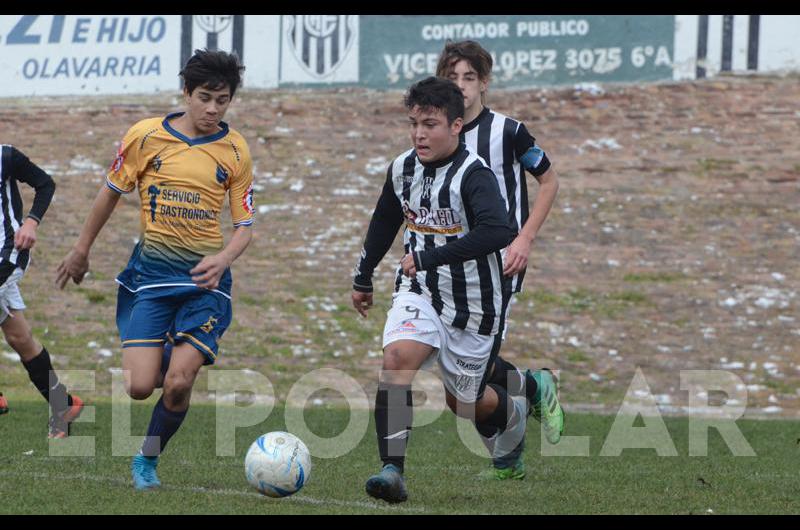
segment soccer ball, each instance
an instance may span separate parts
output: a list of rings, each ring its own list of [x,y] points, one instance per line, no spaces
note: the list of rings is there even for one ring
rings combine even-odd
[[[245,470],[247,481],[262,494],[276,498],[289,496],[300,490],[309,479],[311,468],[311,460],[309,451],[305,444],[297,437],[287,432],[276,431],[262,435],[253,442],[248,451],[245,458]]]

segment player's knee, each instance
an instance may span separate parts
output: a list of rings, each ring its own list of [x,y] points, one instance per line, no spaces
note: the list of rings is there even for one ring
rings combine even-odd
[[[390,343],[384,350],[383,365],[383,370],[394,371],[404,370],[404,360],[400,348]]]
[[[154,389],[154,385],[139,382],[135,383],[132,382],[126,385],[126,389],[127,393],[132,399],[137,400],[142,400],[146,399],[152,395]]]
[[[194,378],[192,375],[179,371],[168,371],[164,379],[163,388],[164,386],[164,392],[175,398],[181,398],[190,392],[193,384]]]
[[[446,402],[449,409],[459,417],[469,419],[474,418],[476,410],[476,403],[467,403],[459,401],[456,397],[448,392],[446,392]]]
[[[31,330],[26,328],[27,329],[17,329],[6,331],[5,336],[7,342],[11,348],[18,352],[27,352],[30,350],[34,349],[34,339]]]

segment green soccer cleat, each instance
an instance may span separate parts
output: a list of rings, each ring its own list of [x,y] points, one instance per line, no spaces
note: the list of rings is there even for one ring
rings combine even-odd
[[[499,481],[510,480],[523,480],[526,476],[524,463],[521,458],[512,466],[507,468],[498,468],[494,466],[479,473],[478,478],[485,480],[495,480]]]
[[[560,440],[564,427],[564,413],[559,401],[557,393],[557,379],[549,369],[545,368],[534,372],[529,369],[525,372],[526,381],[533,379],[539,388],[537,393],[541,396],[538,403],[530,403],[529,413],[533,418],[542,423],[547,441],[551,444],[557,444]]]

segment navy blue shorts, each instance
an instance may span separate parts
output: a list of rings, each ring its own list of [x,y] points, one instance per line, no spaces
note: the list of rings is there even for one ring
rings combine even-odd
[[[232,317],[231,300],[221,293],[190,286],[161,287],[144,289],[134,293],[121,285],[118,290],[117,311],[116,318],[123,348],[132,347],[162,346],[171,337],[177,345],[187,341],[205,356],[205,365],[214,364],[218,353],[218,341],[230,324]]]

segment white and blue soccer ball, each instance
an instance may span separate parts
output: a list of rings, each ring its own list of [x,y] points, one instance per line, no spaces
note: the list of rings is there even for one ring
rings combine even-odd
[[[287,432],[276,431],[262,435],[252,443],[245,457],[245,472],[248,483],[265,495],[276,498],[289,496],[300,490],[309,480],[311,469],[311,460],[308,448],[299,438]]]

